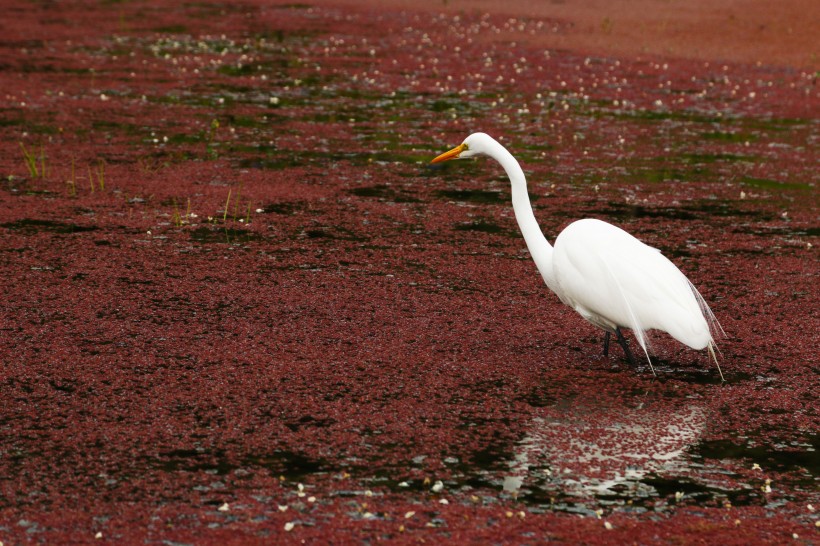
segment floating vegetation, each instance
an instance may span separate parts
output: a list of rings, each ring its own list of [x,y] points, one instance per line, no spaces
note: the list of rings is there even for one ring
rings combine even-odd
[[[184,543],[208,533],[240,542],[327,537],[336,542],[578,542],[684,542],[703,537],[716,542],[811,541],[816,513],[815,367],[816,293],[818,123],[808,107],[816,96],[816,73],[770,66],[613,55],[590,56],[533,45],[536,37],[571,39],[578,31],[567,21],[493,14],[350,9],[317,4],[105,2],[48,4],[48,40],[8,35],[0,129],[6,148],[0,180],[3,271],[4,433],[0,470],[6,481],[0,511],[12,535],[43,543],[114,541],[132,535],[146,542]],[[600,354],[600,332],[564,315],[532,266],[512,215],[509,182],[499,168],[466,161],[455,169],[428,165],[435,153],[480,129],[519,151],[547,238],[578,217],[593,216],[630,223],[696,278],[730,336],[721,343],[728,383],[719,387],[701,355],[669,348],[675,343],[658,335],[658,377]],[[24,1],[14,15],[20,29],[42,28],[43,5]],[[620,22],[614,16],[593,23],[611,38]],[[90,20],[80,37],[70,22]]]

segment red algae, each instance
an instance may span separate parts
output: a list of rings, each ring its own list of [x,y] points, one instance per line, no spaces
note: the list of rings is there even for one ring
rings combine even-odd
[[[570,30],[567,20],[485,13],[260,2],[179,4],[152,2],[16,6],[1,43],[0,194],[3,396],[0,414],[0,538],[6,545],[27,542],[271,543],[332,542],[568,543],[619,544],[630,542],[810,543],[816,538],[818,341],[817,94],[814,75],[781,65],[559,51],[522,37]],[[429,167],[429,160],[478,129],[496,135],[520,159],[529,179],[536,215],[549,239],[571,220],[592,215],[620,225],[669,255],[700,289],[728,333],[719,342],[725,385],[708,359],[660,334],[651,334],[658,377],[601,353],[601,335],[548,293],[529,258],[512,217],[507,181],[490,162]]]

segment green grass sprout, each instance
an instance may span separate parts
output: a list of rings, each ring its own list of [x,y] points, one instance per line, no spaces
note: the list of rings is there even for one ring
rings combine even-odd
[[[229,191],[224,210],[223,215],[223,223],[226,222],[231,197],[231,193],[232,191],[230,188]]]
[[[40,147],[39,156],[34,153],[29,151],[21,141],[20,146],[22,150],[25,163],[31,177],[34,178],[46,178],[46,166],[45,155],[42,146]]]

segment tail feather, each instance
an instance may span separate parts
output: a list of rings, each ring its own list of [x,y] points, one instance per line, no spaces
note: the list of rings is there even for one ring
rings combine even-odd
[[[709,352],[713,359],[716,365],[720,375],[722,382],[726,382],[724,377],[714,350],[716,347],[714,343],[710,342],[707,347]]]
[[[687,278],[687,282],[694,295],[703,315],[706,320],[713,338],[718,337],[726,337],[726,334],[705,300],[694,285]]]
[[[718,321],[703,297],[692,283],[686,279],[697,301],[702,313],[708,324],[712,339],[707,346],[709,352],[718,369],[722,381],[725,382],[715,351],[722,356],[720,350],[715,341],[715,337],[726,337],[726,333]]]

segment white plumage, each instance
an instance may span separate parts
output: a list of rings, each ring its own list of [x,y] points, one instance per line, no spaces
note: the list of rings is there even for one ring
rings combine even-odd
[[[663,330],[688,347],[699,350],[706,348],[712,356],[723,379],[715,353],[714,335],[723,331],[706,303],[684,274],[658,250],[648,246],[620,228],[597,219],[584,219],[573,222],[560,233],[552,247],[543,235],[532,212],[523,171],[515,158],[499,143],[485,133],[475,133],[466,138],[462,144],[435,158],[433,163],[454,159],[486,155],[498,161],[505,170],[511,182],[513,209],[522,234],[539,271],[550,289],[565,303],[590,322],[606,331],[605,354],[608,350],[610,333],[614,333],[631,360],[632,356],[620,331],[624,327],[632,329],[648,360],[649,356],[645,331],[651,329]]]

